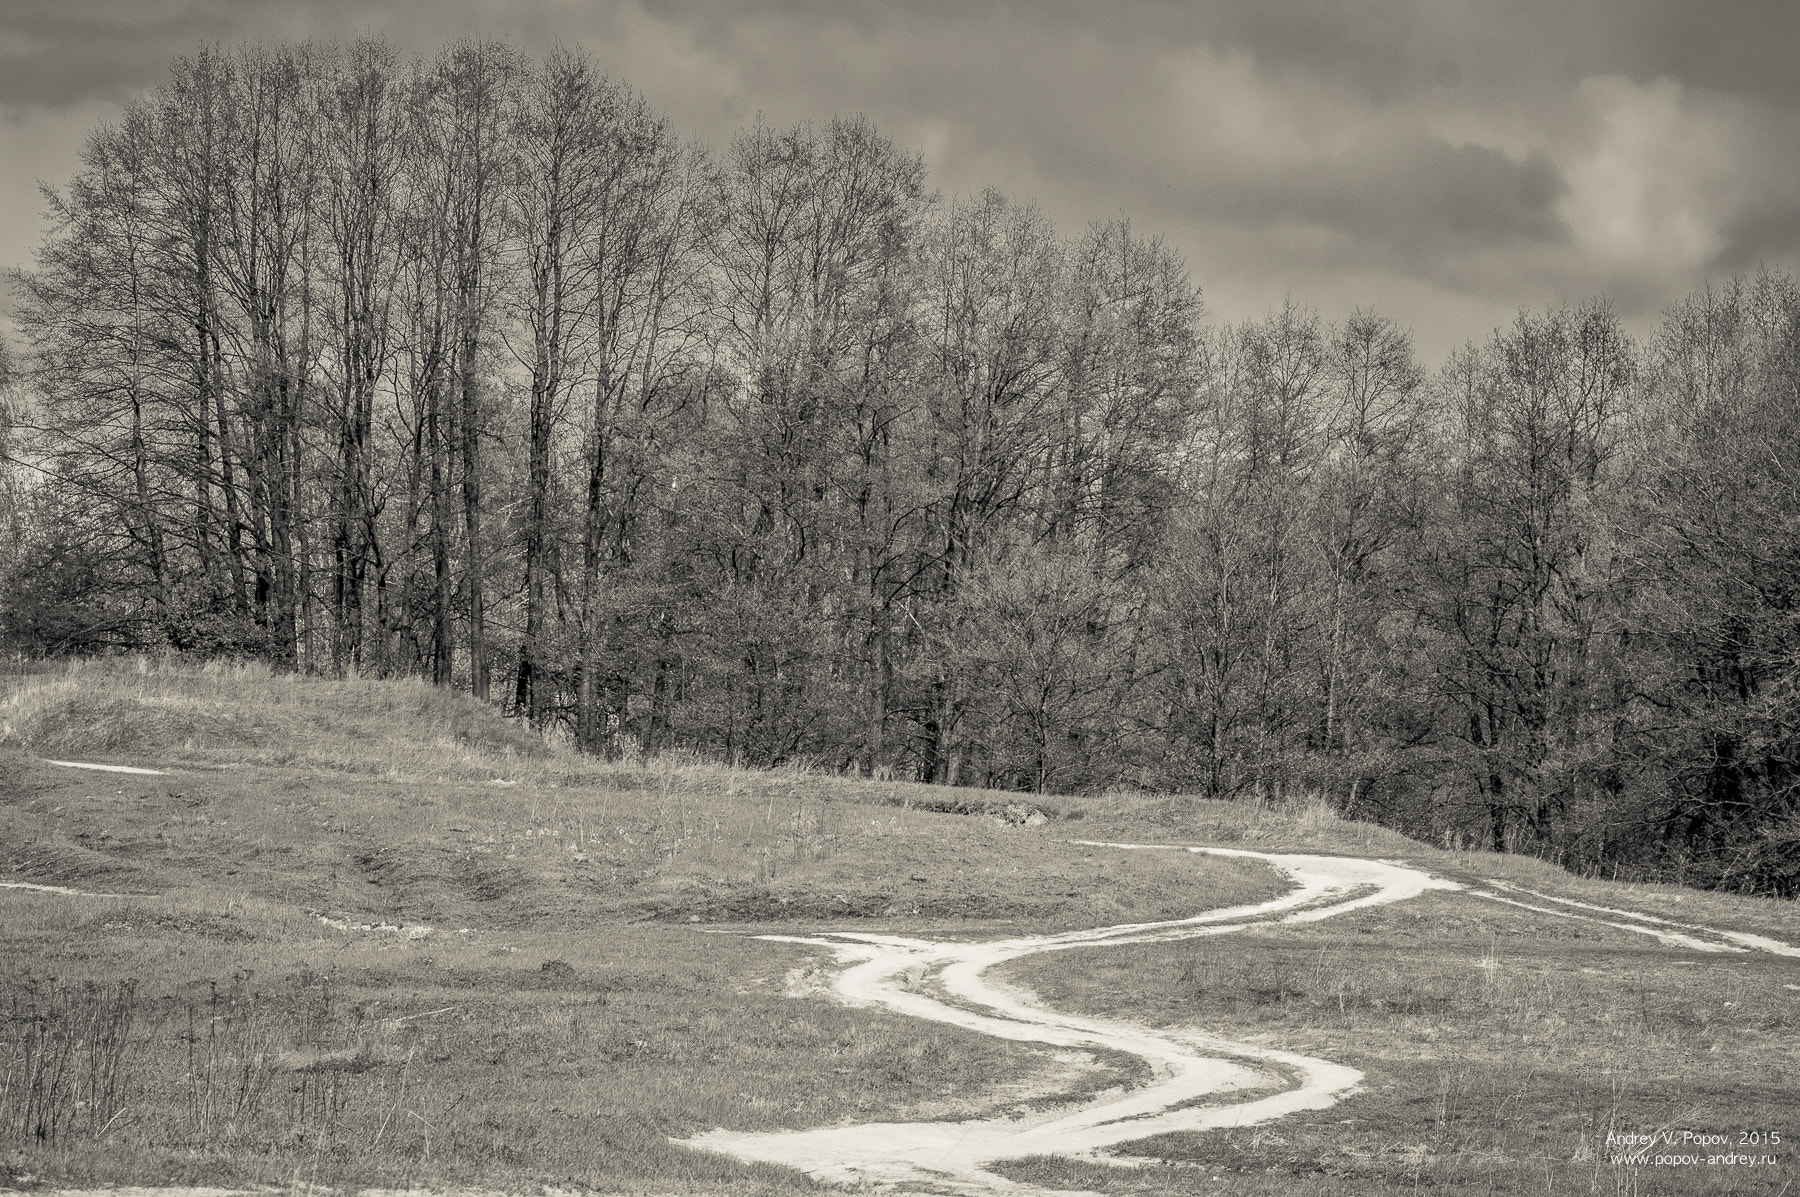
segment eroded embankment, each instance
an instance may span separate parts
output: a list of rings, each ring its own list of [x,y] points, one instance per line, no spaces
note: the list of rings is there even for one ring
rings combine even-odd
[[[1185,919],[980,943],[944,942],[846,932],[814,937],[768,936],[828,948],[845,967],[833,986],[841,997],[1006,1038],[1069,1048],[1100,1048],[1128,1052],[1146,1060],[1155,1078],[1145,1087],[1106,1096],[1074,1113],[958,1122],[881,1123],[773,1133],[711,1132],[684,1142],[746,1159],[788,1164],[824,1181],[842,1184],[928,1185],[936,1189],[983,1194],[1017,1187],[982,1169],[987,1162],[1035,1154],[1072,1154],[1115,1163],[1135,1162],[1103,1151],[1121,1143],[1167,1132],[1253,1124],[1301,1110],[1328,1107],[1360,1083],[1361,1073],[1343,1065],[1205,1034],[1159,1031],[1114,1021],[1057,1013],[983,978],[987,970],[1004,961],[1040,952],[1176,940],[1239,931],[1258,924],[1307,922],[1460,885],[1400,864],[1383,861],[1190,847],[1186,851],[1256,858],[1285,871],[1295,882],[1292,891],[1269,902],[1208,912]],[[1134,850],[1184,850],[1161,845],[1096,845]]]

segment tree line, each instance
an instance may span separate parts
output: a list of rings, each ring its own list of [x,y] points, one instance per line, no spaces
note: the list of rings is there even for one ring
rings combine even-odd
[[[1335,325],[1295,302],[1240,324],[1212,324],[1179,256],[1121,218],[1069,233],[998,190],[947,199],[928,190],[922,161],[858,116],[777,129],[759,120],[718,149],[687,142],[634,91],[571,49],[534,62],[503,44],[468,41],[410,61],[382,42],[201,50],[86,142],[78,175],[45,197],[51,223],[33,268],[13,274],[20,344],[0,365],[0,637],[33,655],[145,648],[253,656],[309,673],[422,676],[470,691],[596,754],[688,752],[749,765],[796,761],[875,775],[1053,793],[1131,787],[1276,802],[1306,796],[1437,841],[1542,854],[1577,868],[1787,894],[1800,891],[1796,602],[1800,600],[1800,285],[1775,269],[1707,288],[1673,304],[1649,342],[1635,343],[1603,300],[1528,314],[1428,370],[1394,320],[1365,310]]]

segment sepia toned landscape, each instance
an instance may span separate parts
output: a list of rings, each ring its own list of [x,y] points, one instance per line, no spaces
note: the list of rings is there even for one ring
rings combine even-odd
[[[1134,4],[627,0],[9,0],[0,12],[0,1191],[76,1197],[794,1194],[1791,1194],[1800,1179],[1800,197],[1799,15],[1686,0]]]

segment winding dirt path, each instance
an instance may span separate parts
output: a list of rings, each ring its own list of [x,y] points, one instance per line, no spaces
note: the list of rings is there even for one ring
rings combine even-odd
[[[1212,848],[1094,844],[1133,850],[1185,851],[1262,859],[1290,875],[1293,891],[1265,903],[1213,911],[1185,919],[980,943],[940,942],[845,932],[815,937],[765,936],[830,949],[846,967],[834,980],[840,997],[1006,1038],[1069,1048],[1102,1048],[1129,1052],[1151,1064],[1154,1080],[1140,1089],[1107,1095],[1075,1113],[957,1122],[881,1123],[773,1133],[712,1132],[682,1142],[740,1158],[792,1165],[821,1181],[849,1186],[895,1186],[940,1193],[988,1194],[1024,1191],[981,1167],[991,1161],[1035,1154],[1075,1155],[1105,1163],[1132,1164],[1135,1160],[1102,1152],[1116,1144],[1170,1131],[1256,1124],[1300,1110],[1327,1108],[1360,1084],[1362,1073],[1343,1065],[1205,1034],[1153,1030],[1133,1024],[1052,1012],[983,977],[996,964],[1030,954],[1074,948],[1171,941],[1234,932],[1258,924],[1303,923],[1461,885],[1394,862]]]
[[[1216,910],[1186,919],[981,943],[941,942],[846,932],[813,937],[765,936],[830,949],[844,967],[833,984],[841,998],[1011,1039],[1069,1048],[1102,1048],[1127,1051],[1149,1062],[1155,1079],[1142,1089],[1112,1093],[1074,1113],[1009,1119],[851,1125],[796,1132],[740,1133],[718,1130],[681,1142],[745,1159],[787,1164],[829,1184],[975,1196],[1031,1191],[983,1169],[984,1163],[1036,1154],[1060,1154],[1125,1166],[1150,1162],[1105,1152],[1109,1147],[1160,1133],[1257,1124],[1301,1110],[1327,1108],[1357,1088],[1363,1074],[1348,1066],[1200,1033],[1170,1031],[1053,1012],[983,976],[994,965],[1026,955],[1082,947],[1171,941],[1239,931],[1255,925],[1312,922],[1366,907],[1405,900],[1432,890],[1452,890],[1544,914],[1598,923],[1650,936],[1669,946],[1713,952],[1759,951],[1800,957],[1800,948],[1779,941],[1556,897],[1495,880],[1470,888],[1396,862],[1198,847],[1080,843],[1119,849],[1184,851],[1261,859],[1289,874],[1296,887],[1282,897],[1258,905]]]

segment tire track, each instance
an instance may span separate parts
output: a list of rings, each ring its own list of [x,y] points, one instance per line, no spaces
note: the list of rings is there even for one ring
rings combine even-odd
[[[1256,852],[1238,849],[1077,842],[1090,846],[1139,851],[1183,851],[1261,859],[1290,875],[1293,890],[1266,903],[1207,912],[1190,918],[980,943],[941,942],[847,931],[816,936],[762,936],[829,949],[842,967],[832,986],[841,998],[1010,1039],[1070,1048],[1106,1048],[1130,1052],[1149,1062],[1155,1080],[1141,1089],[1107,1096],[1072,1114],[957,1122],[881,1123],[768,1133],[712,1132],[680,1142],[742,1158],[790,1165],[827,1184],[977,1196],[1030,1191],[985,1170],[984,1164],[1025,1155],[1062,1154],[1125,1167],[1150,1162],[1108,1153],[1107,1148],[1156,1134],[1262,1123],[1302,1110],[1327,1108],[1356,1090],[1363,1075],[1346,1066],[1218,1036],[1168,1031],[1051,1011],[985,977],[995,965],[1027,955],[1082,947],[1164,942],[1241,931],[1256,925],[1308,923],[1438,890],[1453,890],[1547,915],[1579,919],[1646,934],[1669,946],[1709,952],[1764,952],[1800,957],[1800,948],[1761,936],[1727,931],[1556,897],[1491,879],[1469,886],[1391,861]],[[1265,1095],[1271,1084],[1285,1085],[1280,1093]]]
[[[1547,894],[1502,881],[1488,880],[1486,884],[1502,892],[1496,893],[1472,887],[1466,891],[1472,896],[1499,902],[1553,917],[1579,920],[1650,936],[1669,946],[1714,953],[1741,953],[1755,950],[1783,956],[1800,957],[1800,947],[1751,933],[1724,931],[1702,925],[1681,922],[1639,912],[1603,906]],[[1537,905],[1524,901],[1525,897],[1576,909],[1567,910]],[[1613,919],[1595,917],[1600,914],[1618,916]]]
[[[1327,1108],[1358,1087],[1363,1074],[1348,1066],[1216,1036],[1166,1031],[1052,1011],[984,977],[996,964],[1039,952],[1178,940],[1236,932],[1257,925],[1313,922],[1351,911],[1463,886],[1395,862],[1211,848],[1079,842],[1093,846],[1138,851],[1181,851],[1262,859],[1291,876],[1293,890],[1268,902],[1219,910],[1181,919],[979,943],[935,941],[862,933],[760,937],[827,948],[843,967],[833,985],[840,998],[1006,1038],[1068,1048],[1106,1048],[1136,1054],[1150,1065],[1154,1080],[1140,1089],[1106,1096],[1075,1113],[955,1122],[879,1123],[795,1132],[739,1133],[720,1130],[679,1142],[745,1159],[788,1164],[825,1183],[972,1195],[1026,1191],[982,1168],[985,1163],[1019,1156],[1056,1153],[1125,1165],[1141,1162],[1104,1153],[1115,1145],[1159,1133],[1256,1124],[1301,1110]],[[1265,1096],[1272,1083],[1284,1088]]]

